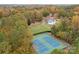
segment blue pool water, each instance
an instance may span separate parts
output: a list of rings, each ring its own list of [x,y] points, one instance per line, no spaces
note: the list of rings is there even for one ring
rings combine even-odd
[[[37,54],[38,53],[43,54],[47,53],[51,53],[54,49],[62,49],[68,46],[65,45],[60,41],[46,33],[44,34],[42,34],[36,35],[34,39],[33,40],[33,46]]]

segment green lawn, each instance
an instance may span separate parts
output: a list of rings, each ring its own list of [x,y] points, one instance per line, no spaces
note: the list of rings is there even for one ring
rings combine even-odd
[[[30,27],[34,35],[35,34],[42,32],[51,31],[51,29],[49,25],[47,24],[33,24],[35,25],[31,25]]]

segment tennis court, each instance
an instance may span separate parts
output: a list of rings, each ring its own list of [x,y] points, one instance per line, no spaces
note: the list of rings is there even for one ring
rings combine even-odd
[[[66,45],[65,45],[60,41],[53,37],[47,33],[43,33],[45,34],[40,34],[35,36],[33,40],[33,46],[36,52],[37,53],[42,54],[46,54],[50,53],[55,49],[62,49],[68,46]]]

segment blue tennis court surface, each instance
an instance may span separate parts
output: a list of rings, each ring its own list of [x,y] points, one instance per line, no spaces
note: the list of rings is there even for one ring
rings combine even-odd
[[[35,36],[33,40],[33,46],[36,52],[36,53],[43,54],[47,53],[45,54],[50,53],[55,49],[62,49],[66,47],[68,47],[61,42],[62,41],[57,40],[48,34],[46,33],[44,34],[40,34]]]

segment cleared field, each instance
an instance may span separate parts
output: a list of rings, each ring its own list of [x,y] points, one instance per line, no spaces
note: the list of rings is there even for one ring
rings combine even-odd
[[[35,34],[42,33],[42,32],[51,31],[51,29],[49,25],[47,24],[33,24],[35,25],[31,25],[30,28],[34,35]]]

